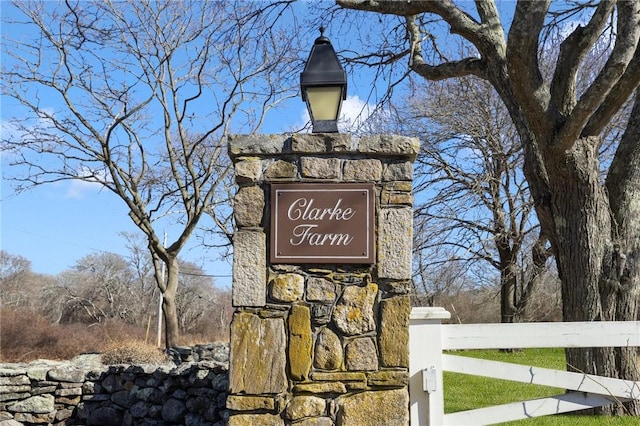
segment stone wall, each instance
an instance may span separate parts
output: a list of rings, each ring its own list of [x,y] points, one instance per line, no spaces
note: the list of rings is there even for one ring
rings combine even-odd
[[[178,357],[178,365],[171,363],[162,366],[154,365],[124,365],[106,366],[101,364],[99,355],[84,355],[69,361],[38,361],[26,364],[0,364],[0,426],[39,425],[76,425],[99,426],[134,425],[156,426],[176,424],[192,426],[221,426],[227,424],[228,412],[225,407],[228,385],[228,346],[224,344],[199,345],[196,349],[178,348],[174,355]]]
[[[234,207],[237,229],[234,235],[234,253],[232,297],[235,310],[231,328],[230,389],[227,406],[231,411],[229,425],[404,425],[409,423],[408,364],[409,296],[411,272],[413,162],[419,150],[419,142],[413,138],[385,135],[358,138],[337,134],[297,134],[290,137],[264,135],[231,137],[229,147],[238,186]],[[372,265],[321,264],[273,264],[269,263],[269,184],[293,182],[330,183],[374,183],[376,195],[376,263]]]

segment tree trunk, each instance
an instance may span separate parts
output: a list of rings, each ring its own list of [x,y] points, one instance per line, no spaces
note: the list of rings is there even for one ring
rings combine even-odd
[[[587,321],[602,320],[602,307],[598,285],[604,255],[610,236],[611,223],[607,196],[599,182],[597,159],[597,144],[591,138],[577,141],[573,149],[561,155],[549,156],[554,162],[547,169],[549,174],[550,204],[553,221],[553,243],[555,247],[556,261],[562,285],[563,317],[565,321]],[[598,365],[594,350],[567,349],[567,364],[570,370],[588,373],[609,375],[615,372],[608,363]]]
[[[578,140],[575,147],[548,167],[550,195],[556,260],[562,284],[563,314],[564,321],[592,321],[635,320],[637,314],[638,272],[633,279],[628,279],[638,268],[636,258],[630,268],[624,265],[629,253],[637,253],[626,244],[622,250],[619,235],[621,224],[615,218],[617,210],[627,223],[631,220],[636,228],[625,229],[637,240],[638,219],[630,219],[628,206],[621,208],[614,199],[610,204],[610,195],[600,182],[597,152],[599,145],[592,137]],[[638,372],[635,348],[587,348],[566,350],[568,370],[638,381]],[[637,404],[631,402],[626,408],[619,404],[596,410],[606,414],[638,413]]]
[[[519,273],[520,279],[520,287],[516,287],[515,298],[515,318],[514,322],[521,322],[525,320],[528,306],[534,293],[539,285],[541,278],[546,267],[547,260],[551,255],[550,251],[545,247],[549,240],[541,234],[538,237],[535,243],[531,248],[531,263],[527,268]]]
[[[638,304],[640,292],[640,92],[636,92],[634,103],[626,129],[607,176],[606,184],[615,225],[612,237],[614,244],[610,253],[608,268],[604,268],[602,281],[608,283],[607,287],[612,295],[608,297],[614,305],[610,309],[618,320],[638,320]],[[615,359],[620,377],[629,380],[640,381],[640,373],[638,363],[638,348],[615,348]],[[624,404],[624,414],[640,415],[640,403],[636,401]]]
[[[517,322],[515,301],[516,299],[516,287],[517,279],[515,269],[515,265],[511,264],[501,270],[501,323],[512,323]]]
[[[170,256],[166,265],[167,269],[167,274],[166,289],[163,294],[163,314],[165,321],[165,345],[167,349],[178,346],[179,342],[179,327],[176,302],[176,294],[179,281],[179,268],[177,256]]]
[[[501,285],[500,289],[501,303],[501,323],[514,323],[519,322],[519,317],[517,314],[516,303],[517,269],[512,251],[503,246],[498,249],[501,260],[501,266],[500,277]],[[520,352],[519,348],[510,348],[508,349],[501,349],[502,352]]]
[[[516,293],[516,277],[513,271],[516,265],[512,265],[501,271],[501,323],[514,323],[519,322],[515,305]],[[507,349],[500,349],[501,352],[515,353],[521,351],[521,349],[515,348],[509,348]]]

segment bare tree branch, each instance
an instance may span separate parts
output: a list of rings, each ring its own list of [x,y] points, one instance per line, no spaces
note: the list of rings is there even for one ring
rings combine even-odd
[[[601,134],[607,125],[624,104],[632,95],[640,83],[640,46],[637,46],[634,56],[628,65],[624,73],[615,86],[610,91],[602,103],[593,114],[583,130],[581,136],[586,137],[593,136]]]
[[[549,125],[548,113],[549,95],[547,87],[543,83],[543,79],[538,60],[538,40],[550,2],[549,0],[530,2],[518,2],[509,32],[507,46],[507,63],[514,90],[513,94],[523,106],[529,121],[536,130],[547,133]]]
[[[637,49],[640,38],[640,2],[618,2],[617,14],[626,18],[617,20],[617,32],[615,44],[608,59],[603,68],[582,96],[563,125],[558,136],[559,144],[556,148],[559,152],[563,152],[571,148],[576,140],[580,135],[591,117],[604,101],[611,90],[618,84],[620,79],[624,74]],[[635,75],[635,82],[636,86],[640,81],[640,75]]]
[[[2,75],[5,92],[29,112],[25,116],[22,109],[10,118],[16,131],[1,141],[16,172],[12,177],[20,189],[67,180],[81,180],[105,187],[126,204],[131,219],[145,235],[153,262],[157,286],[164,294],[164,308],[167,315],[167,345],[176,345],[178,327],[174,306],[179,274],[178,254],[202,225],[202,219],[214,216],[209,228],[227,237],[230,225],[220,203],[213,199],[228,197],[227,176],[230,170],[224,147],[229,130],[236,127],[252,133],[262,124],[265,113],[274,105],[296,94],[296,82],[288,66],[298,61],[293,34],[277,22],[288,13],[291,0],[266,3],[232,2],[68,2],[60,4],[18,1],[14,6],[27,20],[19,23],[27,36],[3,43],[3,54],[11,60],[3,62]],[[160,233],[168,220],[177,226],[166,247]],[[162,265],[166,265],[166,280],[162,273]]]
[[[560,114],[568,115],[575,105],[577,97],[575,84],[581,61],[586,55],[588,50],[598,38],[615,6],[615,1],[604,1],[599,3],[588,24],[584,27],[580,25],[561,43],[555,71],[552,79],[551,90],[552,101]]]

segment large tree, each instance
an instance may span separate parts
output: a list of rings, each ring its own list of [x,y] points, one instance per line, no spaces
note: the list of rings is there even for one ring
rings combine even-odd
[[[421,151],[416,163],[415,180],[416,201],[415,206],[416,239],[414,247],[419,262],[415,272],[420,274],[424,268],[432,268],[451,261],[466,264],[465,268],[480,271],[475,275],[484,277],[485,284],[495,285],[499,281],[501,322],[518,322],[525,318],[525,313],[549,257],[545,237],[539,238],[537,222],[532,212],[533,203],[521,169],[523,155],[518,136],[502,103],[488,82],[469,77],[460,79],[429,83],[426,87],[416,86],[398,117],[401,132],[421,138]]]
[[[145,235],[154,266],[156,283],[163,294],[166,347],[178,344],[179,326],[176,305],[176,293],[179,281],[178,255],[205,217],[216,217],[215,206],[224,206],[214,195],[228,193],[222,186],[229,168],[224,145],[228,131],[254,132],[261,124],[266,112],[290,93],[288,85],[294,80],[278,73],[290,60],[298,60],[297,51],[286,43],[296,35],[277,24],[287,13],[290,2],[149,1],[15,2],[3,31],[12,30],[3,40],[2,92],[16,101],[17,108],[4,114],[13,131],[3,134],[2,146],[15,170],[12,174],[19,189],[66,180],[80,180],[101,185],[126,204],[131,219]],[[171,240],[165,245],[161,236],[169,218],[172,222]]]
[[[474,4],[444,0],[400,2],[393,1],[336,0],[341,7],[385,14],[401,20],[407,34],[400,50],[394,51],[388,46],[375,57],[382,63],[405,58],[410,71],[430,81],[472,75],[490,82],[502,99],[520,136],[524,152],[524,172],[529,184],[543,235],[550,240],[562,284],[563,314],[565,321],[632,320],[636,319],[640,277],[640,98],[636,93],[634,108],[611,161],[604,165],[600,156],[603,144],[602,133],[607,124],[635,92],[640,82],[640,1],[615,1],[553,2],[549,0],[516,2],[511,20],[492,0],[477,0]],[[639,380],[635,348],[567,350],[567,365],[580,371]],[[578,86],[578,77],[589,51],[609,42],[604,65],[584,85]],[[448,32],[462,40],[474,55],[453,57],[455,53],[438,44],[445,34],[434,28],[440,24]],[[548,74],[543,68],[541,56],[550,29],[557,29],[559,51]],[[628,408],[638,415],[637,403]]]

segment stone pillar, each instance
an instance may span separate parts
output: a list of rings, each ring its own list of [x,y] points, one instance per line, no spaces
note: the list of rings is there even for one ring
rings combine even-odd
[[[238,187],[234,208],[237,227],[234,237],[234,252],[232,297],[235,310],[231,327],[230,388],[227,406],[232,412],[228,425],[409,425],[409,336],[412,227],[412,185],[413,163],[420,147],[417,139],[390,135],[377,135],[358,138],[341,134],[295,134],[290,137],[279,135],[239,135],[230,137],[229,148]],[[270,234],[269,189],[271,183],[373,183],[375,190],[376,263],[371,265],[346,264],[270,264],[268,255]]]

